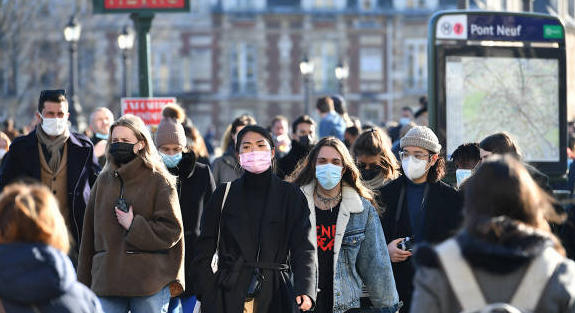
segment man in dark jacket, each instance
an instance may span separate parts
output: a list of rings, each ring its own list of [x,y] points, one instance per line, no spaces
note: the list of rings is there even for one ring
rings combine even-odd
[[[308,115],[302,115],[295,120],[292,125],[292,147],[289,153],[279,160],[279,171],[278,176],[284,178],[292,174],[300,160],[306,157],[313,146],[315,139],[315,131],[316,125],[313,119]]]
[[[445,160],[440,156],[441,146],[436,136],[431,129],[424,126],[418,126],[411,129],[401,140],[401,157],[403,175],[380,189],[380,204],[383,210],[381,220],[387,242],[399,296],[404,305],[400,312],[409,312],[410,303],[413,290],[413,277],[415,272],[411,259],[411,250],[401,250],[398,246],[408,237],[417,244],[424,242],[433,244],[438,243],[455,234],[460,226],[462,219],[462,199],[456,190],[450,186],[440,181],[445,173]]]
[[[36,116],[39,122],[35,130],[26,136],[18,137],[12,144],[3,161],[0,171],[0,193],[7,184],[16,180],[30,178],[40,181],[49,188],[58,200],[61,212],[76,243],[74,250],[78,251],[84,216],[85,208],[90,196],[90,191],[100,169],[93,151],[93,146],[89,139],[83,135],[70,132],[68,128],[68,104],[64,90],[45,90],[41,93]]]

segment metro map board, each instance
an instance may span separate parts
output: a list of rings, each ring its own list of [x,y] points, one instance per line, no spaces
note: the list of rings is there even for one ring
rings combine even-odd
[[[180,12],[189,12],[190,8],[190,0],[93,0],[94,8],[95,13],[127,13],[150,12],[152,13],[157,12],[162,12],[166,13],[173,12],[175,13]]]
[[[484,41],[499,41],[564,42],[564,28],[558,20],[539,16],[519,15],[506,15],[472,14],[468,13],[466,14],[450,14],[441,16],[436,24],[436,39],[443,39],[467,40]]]

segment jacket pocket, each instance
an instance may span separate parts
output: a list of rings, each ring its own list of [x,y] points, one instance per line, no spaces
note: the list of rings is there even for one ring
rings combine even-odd
[[[360,249],[361,245],[365,238],[365,233],[363,229],[359,231],[352,231],[344,234],[342,241],[342,251],[344,255],[344,262],[348,264],[355,264],[356,259]]]

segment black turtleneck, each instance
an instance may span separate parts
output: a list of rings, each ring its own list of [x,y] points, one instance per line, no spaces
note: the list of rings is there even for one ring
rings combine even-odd
[[[255,174],[247,171],[243,174],[244,180],[244,188],[245,196],[242,205],[242,210],[246,210],[250,218],[252,224],[250,228],[253,230],[252,235],[254,242],[258,243],[259,232],[262,216],[264,212],[272,173],[271,168],[261,174]],[[254,261],[256,256],[254,255]]]

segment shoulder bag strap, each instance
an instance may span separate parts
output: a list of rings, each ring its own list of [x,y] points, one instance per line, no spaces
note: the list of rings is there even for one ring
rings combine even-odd
[[[462,308],[462,312],[471,312],[478,311],[487,305],[483,294],[470,267],[463,257],[459,246],[456,240],[452,238],[439,245],[435,248],[450,285],[458,300]]]
[[[553,247],[546,247],[543,252],[532,261],[522,279],[511,301],[511,305],[530,312],[534,312],[544,290],[557,267],[563,258]]]
[[[220,235],[221,229],[221,224],[222,214],[224,207],[229,191],[231,184],[231,182],[227,182],[225,191],[221,206],[220,217],[218,225],[218,233],[216,247],[216,254],[219,250]]]

